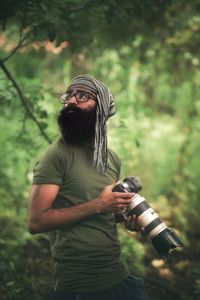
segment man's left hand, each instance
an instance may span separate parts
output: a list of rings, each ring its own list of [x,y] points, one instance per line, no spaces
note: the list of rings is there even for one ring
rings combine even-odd
[[[141,232],[142,235],[145,235],[145,228],[140,225],[138,221],[138,217],[135,215],[131,215],[133,216],[128,216],[128,217],[125,221],[126,230],[127,228],[130,232],[131,231]]]

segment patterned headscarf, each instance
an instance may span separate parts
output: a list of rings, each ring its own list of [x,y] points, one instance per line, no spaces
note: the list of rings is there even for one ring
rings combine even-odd
[[[72,79],[72,82],[68,88],[68,90],[74,86],[77,85],[85,87],[90,92],[95,94],[97,98],[96,120],[95,129],[95,142],[93,158],[93,166],[96,167],[98,172],[106,172],[107,168],[107,127],[106,122],[108,118],[115,114],[115,108],[112,94],[110,92],[109,88],[105,84],[94,78],[88,75],[80,75]]]

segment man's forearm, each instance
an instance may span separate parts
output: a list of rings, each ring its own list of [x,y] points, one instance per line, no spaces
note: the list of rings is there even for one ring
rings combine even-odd
[[[70,225],[83,219],[95,214],[99,213],[97,203],[97,199],[93,199],[93,200],[88,201],[81,204],[65,208],[60,208],[56,209],[54,208],[50,208],[42,212],[36,217],[31,220],[28,221],[29,232],[32,234],[46,232],[56,230],[68,225]]]
[[[67,208],[60,208],[56,209],[51,207],[59,191],[59,187],[56,185],[34,185],[30,194],[28,213],[28,228],[30,233],[40,233],[59,229],[72,224],[78,222],[83,219],[91,216],[98,213],[109,212],[115,213],[120,211],[130,205],[133,193],[114,192],[112,190],[115,184],[113,184],[105,187],[104,189],[98,197],[92,200],[87,201],[81,204],[72,206]]]

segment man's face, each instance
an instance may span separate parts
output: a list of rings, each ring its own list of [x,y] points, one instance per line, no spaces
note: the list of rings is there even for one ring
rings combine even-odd
[[[62,137],[64,138],[64,140],[73,144],[79,144],[94,139],[95,130],[96,112],[97,103],[95,99],[91,99],[89,94],[84,95],[88,96],[88,100],[83,102],[76,99],[80,99],[81,91],[90,92],[82,86],[76,86],[68,91],[71,96],[67,98],[67,103],[65,103],[58,117],[58,123]]]

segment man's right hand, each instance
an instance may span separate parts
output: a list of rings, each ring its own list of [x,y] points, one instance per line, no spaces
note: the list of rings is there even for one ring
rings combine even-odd
[[[105,187],[105,188],[102,192],[97,198],[96,200],[97,206],[97,210],[99,213],[104,212],[109,212],[118,213],[120,212],[129,206],[131,202],[131,199],[134,195],[134,193],[114,192],[112,191],[116,183],[113,184]]]
[[[109,212],[114,212],[112,213],[121,212],[125,208],[129,206],[131,202],[131,199],[134,193],[112,192],[112,190],[116,184],[116,183],[106,187],[98,197],[94,199],[87,201],[77,205],[73,205],[69,207],[59,208],[57,209],[53,208],[53,203],[59,191],[60,187],[52,184],[34,185],[32,187],[29,199],[28,218],[27,217],[29,232],[32,233],[38,233],[56,230],[80,221],[90,216],[98,213]]]

